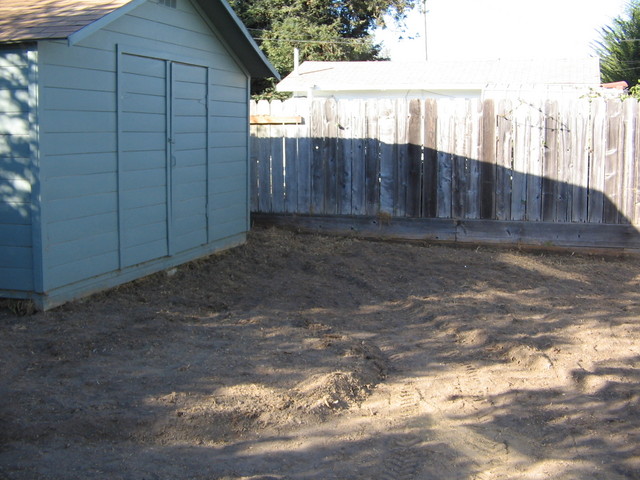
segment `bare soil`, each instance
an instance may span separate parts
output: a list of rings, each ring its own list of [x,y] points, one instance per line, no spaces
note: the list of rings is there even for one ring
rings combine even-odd
[[[18,317],[9,308],[0,309],[0,479],[209,479],[581,479],[640,479],[640,260],[480,248],[457,248],[416,243],[395,243],[305,235],[269,229],[252,232],[246,245],[44,313]]]

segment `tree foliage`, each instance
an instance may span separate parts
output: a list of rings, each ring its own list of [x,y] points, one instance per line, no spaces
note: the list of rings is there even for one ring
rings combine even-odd
[[[601,28],[601,39],[595,44],[595,50],[600,58],[600,66],[602,82],[626,81],[629,86],[635,86],[640,78],[640,0],[632,0],[627,6],[624,14],[614,19],[611,25]]]
[[[274,66],[284,76],[293,71],[293,50],[296,46],[300,51],[300,60],[322,60],[326,61],[355,60],[373,60],[380,59],[380,46],[374,42],[372,31],[378,25],[384,25],[384,15],[391,15],[397,20],[403,20],[405,13],[419,0],[230,0],[231,6],[242,20]],[[269,84],[274,85],[272,81],[254,83],[254,93],[269,90]]]

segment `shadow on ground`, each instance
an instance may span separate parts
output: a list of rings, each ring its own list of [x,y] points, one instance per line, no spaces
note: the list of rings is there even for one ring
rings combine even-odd
[[[615,479],[640,477],[640,460],[634,450],[640,439],[638,259],[536,254],[508,250],[474,249],[329,238],[271,230],[254,231],[246,246],[182,267],[175,275],[160,274],[58,309],[28,317],[16,317],[7,310],[1,312],[0,478],[15,479],[137,479],[288,478],[447,479],[512,478]]]

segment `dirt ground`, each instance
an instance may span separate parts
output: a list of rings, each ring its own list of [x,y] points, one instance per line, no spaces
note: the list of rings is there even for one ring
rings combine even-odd
[[[9,308],[0,309],[0,479],[264,480],[271,479],[640,479],[640,260],[486,248],[469,248],[324,237],[269,229],[252,232],[246,245],[44,313],[17,317]]]

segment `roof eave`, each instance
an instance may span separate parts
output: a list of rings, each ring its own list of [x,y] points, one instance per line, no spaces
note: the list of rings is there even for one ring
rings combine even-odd
[[[238,56],[242,60],[250,75],[255,78],[260,78],[275,77],[278,81],[282,77],[271,63],[251,36],[242,22],[229,5],[226,0],[195,0],[208,17],[212,23],[220,33],[234,49]]]

